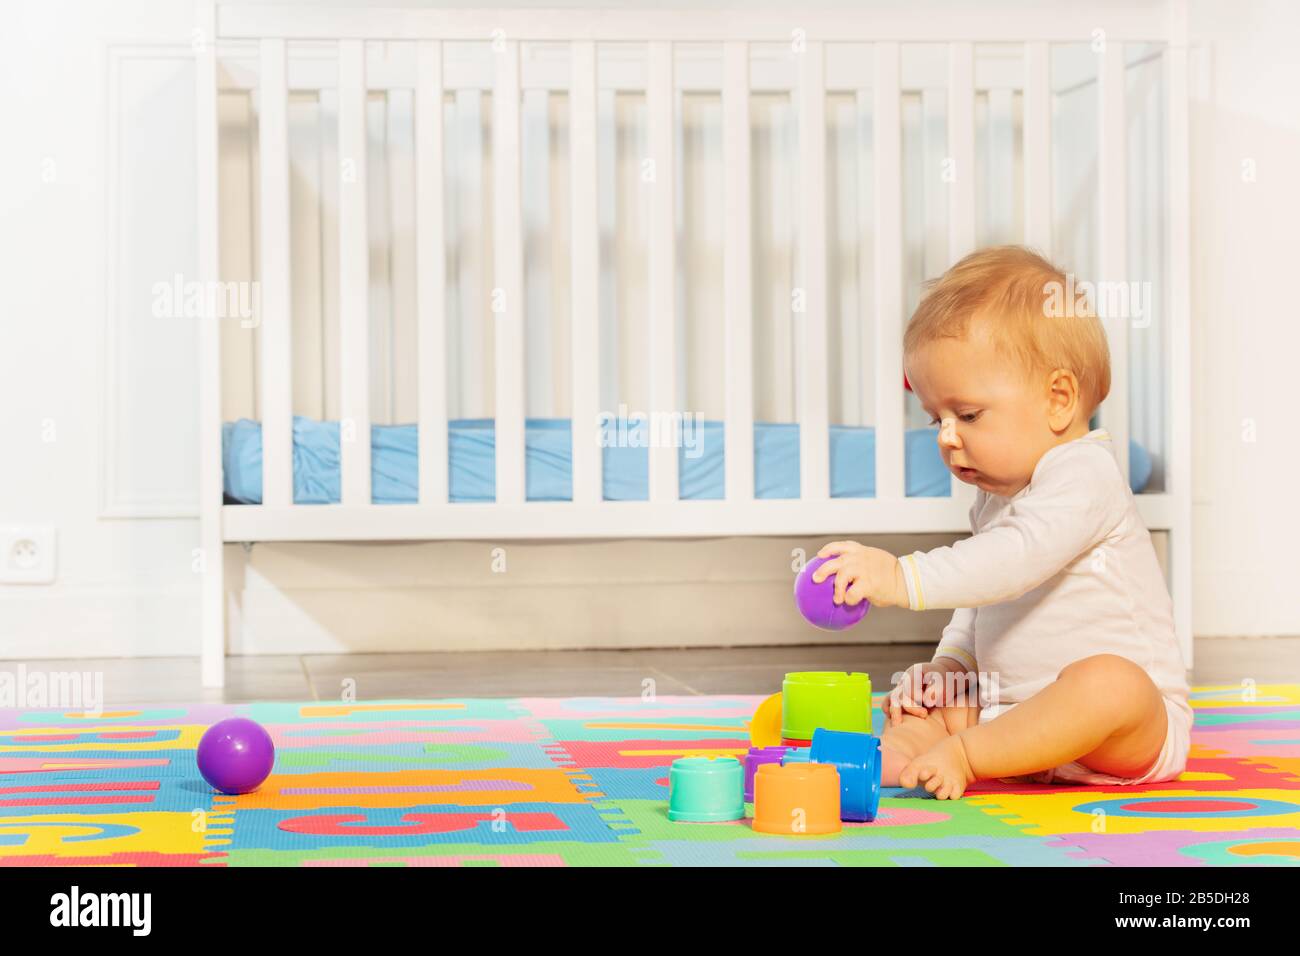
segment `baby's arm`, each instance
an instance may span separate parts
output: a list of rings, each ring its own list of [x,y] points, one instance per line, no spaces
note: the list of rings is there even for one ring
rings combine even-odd
[[[1036,474],[1031,489],[1009,505],[1003,517],[994,526],[947,547],[904,555],[900,559],[911,609],[972,608],[1014,599],[1040,584],[1105,537],[1120,522],[1127,504],[1117,491],[1115,462],[1104,448],[1084,445],[1059,455]]]

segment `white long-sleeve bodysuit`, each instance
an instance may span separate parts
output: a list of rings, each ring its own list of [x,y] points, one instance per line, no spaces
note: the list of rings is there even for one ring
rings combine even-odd
[[[1043,689],[1072,661],[1107,652],[1135,661],[1151,678],[1166,699],[1172,726],[1181,711],[1189,729],[1192,722],[1188,683],[1173,624],[1172,603],[1149,535],[1113,452],[1109,434],[1097,428],[1085,436],[1051,448],[1040,459],[1027,486],[1010,498],[979,491],[970,512],[973,536],[946,547],[901,556],[911,609],[956,608],[933,657],[948,657],[981,674],[981,724]],[[984,675],[996,675],[995,696],[984,690]]]

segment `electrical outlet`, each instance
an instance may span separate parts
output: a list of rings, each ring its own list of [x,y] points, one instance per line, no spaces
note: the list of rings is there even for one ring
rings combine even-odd
[[[52,583],[55,575],[55,529],[51,527],[0,527],[0,583]]]

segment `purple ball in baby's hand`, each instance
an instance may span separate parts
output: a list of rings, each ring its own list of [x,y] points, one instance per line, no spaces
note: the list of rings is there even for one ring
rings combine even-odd
[[[828,575],[820,584],[813,581],[813,574],[828,558],[817,557],[808,562],[796,578],[794,591],[797,606],[801,614],[814,626],[827,630],[841,630],[856,624],[869,611],[870,603],[865,599],[854,606],[834,603],[835,574]]]

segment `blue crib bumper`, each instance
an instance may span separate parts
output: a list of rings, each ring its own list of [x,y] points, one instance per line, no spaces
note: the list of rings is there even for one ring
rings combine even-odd
[[[293,417],[293,501],[298,504],[328,504],[340,502],[339,422]],[[458,419],[448,422],[449,494],[452,502],[489,502],[495,500],[495,436],[493,419]],[[571,423],[568,419],[530,418],[525,424],[526,496],[529,501],[564,501],[572,499]],[[418,438],[416,425],[378,425],[371,428],[372,501],[377,504],[404,504],[418,501]],[[755,496],[762,500],[800,497],[798,423],[756,423],[754,427]],[[873,427],[831,425],[829,437],[831,496],[836,498],[875,497],[875,432]],[[724,422],[704,421],[699,429],[686,432],[678,450],[681,499],[722,499],[724,495]],[[243,419],[223,424],[224,491],[228,497],[240,503],[258,504],[262,498],[262,443],[260,422]],[[603,495],[606,500],[648,500],[648,447],[623,441],[610,429],[610,443],[603,448]],[[909,497],[944,497],[950,493],[950,475],[938,452],[935,428],[908,429],[905,434],[905,491]],[[1149,453],[1135,441],[1130,441],[1130,485],[1136,494],[1144,489],[1153,470]]]

